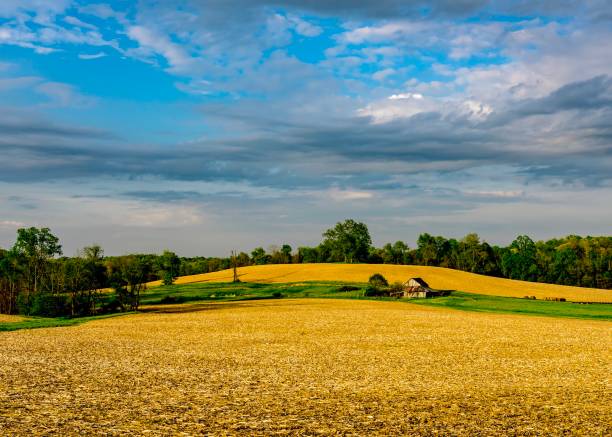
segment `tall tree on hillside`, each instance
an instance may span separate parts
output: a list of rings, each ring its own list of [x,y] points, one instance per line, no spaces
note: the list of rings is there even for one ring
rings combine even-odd
[[[266,264],[268,261],[268,256],[265,251],[262,247],[257,247],[259,248],[256,248],[252,251],[251,256],[253,264],[258,265]]]
[[[140,256],[136,255],[128,255],[116,259],[110,262],[108,266],[110,272],[109,277],[109,281],[111,286],[115,291],[117,298],[122,309],[127,310],[134,311],[138,310],[142,291],[146,288],[146,284],[151,268],[150,264]]]
[[[283,263],[291,263],[292,261],[292,248],[291,246],[287,244],[283,244],[280,250],[283,259]]]
[[[85,271],[87,283],[85,303],[88,314],[95,314],[97,301],[99,301],[101,289],[107,286],[107,273],[106,268],[103,262],[104,258],[104,252],[100,245],[94,245],[83,248],[82,255],[85,261]]]
[[[527,280],[532,281],[537,279],[538,268],[536,260],[536,247],[534,242],[527,235],[520,235],[514,240],[506,251],[502,259],[502,266],[504,275],[512,279]]]
[[[44,282],[47,277],[48,272],[49,262],[54,256],[62,254],[62,248],[57,237],[51,233],[50,228],[39,228],[32,227],[18,229],[16,242],[13,247],[13,251],[24,260],[24,278],[26,282],[26,286],[22,292],[25,306],[29,306],[31,302],[31,297],[41,291],[46,284]]]
[[[363,223],[357,222],[351,219],[337,223],[334,228],[329,229],[323,233],[324,240],[321,245],[329,247],[332,256],[334,260],[341,260],[348,263],[368,261],[367,260],[372,242],[367,226]]]
[[[173,251],[165,250],[159,258],[158,262],[160,270],[158,274],[162,279],[164,285],[173,285],[175,278],[179,276],[180,266],[180,259]]]
[[[23,263],[18,253],[14,250],[0,250],[0,313],[9,314],[13,314],[17,313],[17,297],[23,281]]]

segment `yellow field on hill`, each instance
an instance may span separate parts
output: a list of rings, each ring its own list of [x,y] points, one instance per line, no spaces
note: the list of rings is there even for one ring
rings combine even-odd
[[[412,277],[423,277],[432,288],[457,290],[482,294],[512,297],[536,296],[538,299],[562,297],[572,301],[612,302],[612,290],[606,290],[517,281],[480,275],[446,268],[421,266],[354,264],[281,264],[243,267],[238,269],[240,279],[245,282],[261,282],[268,283],[314,281],[333,281],[366,282],[373,273],[381,273],[390,281],[405,281]],[[179,284],[199,282],[229,282],[234,278],[231,269],[213,273],[181,277],[175,282]],[[159,285],[159,281],[150,285]]]
[[[611,435],[612,415],[609,399],[612,323],[464,312],[388,302],[317,299],[281,300],[229,303],[204,303],[164,307],[165,313],[144,313],[89,322],[80,326],[0,333],[0,427],[5,435],[176,435],[181,434],[248,435],[345,434],[362,435]]]

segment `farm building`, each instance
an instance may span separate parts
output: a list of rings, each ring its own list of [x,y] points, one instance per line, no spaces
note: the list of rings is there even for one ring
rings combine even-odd
[[[428,285],[426,281],[421,278],[412,278],[407,281],[403,284],[403,290],[402,294],[398,297],[421,298],[428,298],[440,296],[445,296],[450,294],[451,290],[441,290],[433,289]]]
[[[404,288],[403,297],[422,298],[431,297],[433,290],[429,286],[426,281],[421,278],[411,278],[403,284]]]

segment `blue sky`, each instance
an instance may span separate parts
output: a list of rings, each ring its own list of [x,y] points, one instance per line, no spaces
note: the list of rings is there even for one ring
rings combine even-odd
[[[328,226],[349,217],[367,222],[377,244],[401,239],[412,245],[421,231],[458,237],[472,231],[495,243],[506,243],[525,232],[537,239],[573,234],[610,234],[612,195],[612,44],[612,7],[606,0],[513,2],[476,0],[408,1],[189,0],[92,2],[73,0],[2,0],[0,12],[0,246],[9,247],[19,226],[48,226],[62,238],[67,254],[96,241],[110,254],[171,249],[185,255],[225,255],[231,248],[246,250],[271,244],[314,245]]]

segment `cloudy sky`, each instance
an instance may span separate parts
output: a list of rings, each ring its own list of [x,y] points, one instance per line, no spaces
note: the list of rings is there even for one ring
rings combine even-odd
[[[0,246],[11,246],[18,226],[48,226],[61,238],[67,255],[92,242],[101,243],[108,254],[169,249],[184,255],[226,255],[232,248],[244,250],[286,242],[294,246],[318,244],[323,230],[346,217],[367,222],[376,244],[402,239],[412,244],[421,231],[456,237],[475,231],[491,242],[505,244],[524,232],[536,239],[572,234],[611,235],[612,217],[612,4],[607,0],[494,1],[472,0],[409,1],[405,0],[184,0],[91,2],[82,0],[1,0],[0,13]]]

